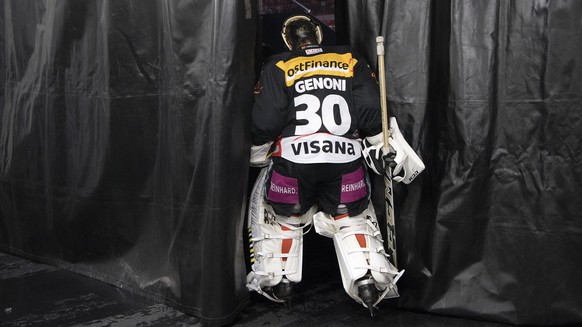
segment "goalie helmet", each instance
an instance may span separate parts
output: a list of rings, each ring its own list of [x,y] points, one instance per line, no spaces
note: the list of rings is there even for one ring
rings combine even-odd
[[[283,24],[282,32],[282,37],[285,44],[289,50],[295,49],[306,43],[314,43],[321,44],[323,37],[321,26],[315,22],[309,17],[305,15],[294,15],[287,18]]]

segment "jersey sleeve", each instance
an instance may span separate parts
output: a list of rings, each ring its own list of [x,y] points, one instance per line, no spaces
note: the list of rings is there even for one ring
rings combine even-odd
[[[264,67],[254,91],[255,100],[252,111],[252,125],[251,129],[252,133],[253,144],[257,145],[276,140],[281,134],[286,122],[289,102],[284,81],[284,72],[276,66],[274,62],[268,62]]]
[[[382,132],[382,118],[380,99],[379,85],[374,77],[371,69],[363,58],[359,58],[354,68],[354,75],[353,98],[354,104],[358,118],[358,127],[363,137],[375,135]]]

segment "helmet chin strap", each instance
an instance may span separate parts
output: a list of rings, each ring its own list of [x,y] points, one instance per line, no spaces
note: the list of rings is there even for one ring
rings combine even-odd
[[[315,43],[311,40],[307,39],[303,41],[298,43],[299,44],[295,47],[298,48],[302,48],[306,46],[314,44]]]

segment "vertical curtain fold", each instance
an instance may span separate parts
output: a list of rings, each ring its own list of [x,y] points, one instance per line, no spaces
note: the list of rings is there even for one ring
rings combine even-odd
[[[242,236],[248,169],[249,121],[254,75],[254,56],[256,28],[256,3],[249,1],[103,1],[47,1],[3,1],[0,10],[1,41],[0,112],[0,249],[87,275],[166,303],[199,317],[204,324],[222,325],[233,321],[247,300]]]
[[[343,4],[347,9],[347,38],[351,45],[366,52],[368,58],[375,57],[374,32],[379,31],[386,39],[386,63],[389,106],[406,138],[427,164],[427,169],[412,184],[395,186],[397,236],[400,262],[407,272],[401,282],[400,306],[436,313],[517,324],[540,325],[575,323],[582,321],[582,286],[575,273],[582,268],[582,258],[575,252],[582,244],[582,218],[577,194],[582,190],[580,160],[582,131],[581,88],[579,48],[582,44],[581,4],[574,1],[551,2],[547,1],[516,2],[512,1],[370,1]]]

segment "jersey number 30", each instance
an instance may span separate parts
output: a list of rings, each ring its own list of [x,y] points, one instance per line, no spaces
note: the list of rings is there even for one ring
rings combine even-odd
[[[314,95],[308,94],[304,94],[294,98],[294,104],[296,108],[303,104],[307,106],[305,110],[296,111],[296,120],[307,120],[308,124],[304,125],[296,126],[295,135],[305,135],[315,133],[319,131],[322,125],[331,133],[335,135],[343,135],[349,131],[351,123],[351,118],[348,105],[346,101],[342,96],[335,94],[327,95],[322,102]],[[339,124],[336,123],[334,112],[336,105],[339,110]],[[321,107],[321,114],[318,113]]]

